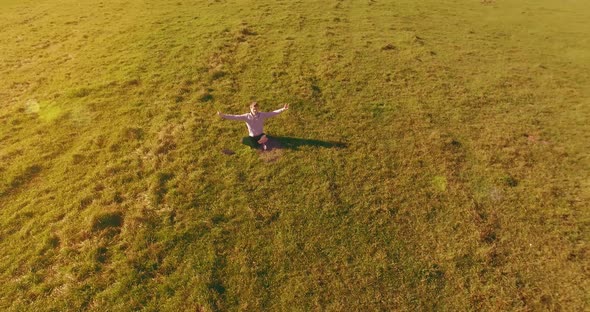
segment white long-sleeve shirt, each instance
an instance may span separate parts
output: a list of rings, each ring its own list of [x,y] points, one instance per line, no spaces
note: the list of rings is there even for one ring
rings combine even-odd
[[[240,115],[221,114],[221,118],[232,120],[237,120],[246,122],[249,134],[252,137],[257,136],[263,133],[264,120],[271,117],[275,116],[281,113],[287,109],[282,108],[271,112],[260,112],[255,115],[248,113]]]

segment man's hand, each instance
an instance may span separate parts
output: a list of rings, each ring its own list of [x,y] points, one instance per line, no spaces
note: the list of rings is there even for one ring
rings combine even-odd
[[[218,111],[217,110],[217,115],[222,118],[222,113]]]
[[[283,107],[286,111],[289,107],[289,104],[284,104],[284,107]]]

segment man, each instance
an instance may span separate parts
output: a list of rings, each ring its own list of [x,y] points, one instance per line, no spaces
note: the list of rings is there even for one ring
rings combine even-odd
[[[267,149],[266,145],[268,138],[263,131],[264,120],[277,115],[288,109],[289,105],[285,103],[283,108],[270,112],[260,112],[259,107],[257,102],[252,102],[250,105],[250,113],[239,115],[222,114],[218,110],[217,115],[224,119],[244,121],[247,126],[249,134],[249,139],[251,142],[251,146],[258,147],[262,146],[263,150]]]

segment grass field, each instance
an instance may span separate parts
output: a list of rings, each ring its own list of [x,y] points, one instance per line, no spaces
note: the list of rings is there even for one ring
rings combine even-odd
[[[1,311],[393,311],[581,311],[590,309],[590,5],[584,1],[332,0],[321,1],[221,0],[213,1],[123,0],[0,0],[0,295]],[[252,99],[266,112],[290,103],[290,110],[268,121],[265,130],[284,146],[262,154],[240,143],[247,134],[244,123],[221,120],[215,113],[245,114]]]

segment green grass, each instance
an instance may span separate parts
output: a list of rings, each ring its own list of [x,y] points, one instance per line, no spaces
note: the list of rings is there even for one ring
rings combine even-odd
[[[0,310],[21,311],[103,310],[200,311],[328,310],[579,311],[589,309],[590,141],[590,5],[580,1],[283,1],[80,1],[66,0],[0,1]],[[265,112],[290,102],[290,110],[268,121],[265,131],[283,140],[284,149],[261,154],[240,143],[247,130],[242,123],[220,120],[214,112],[244,113],[250,100],[257,100]]]

